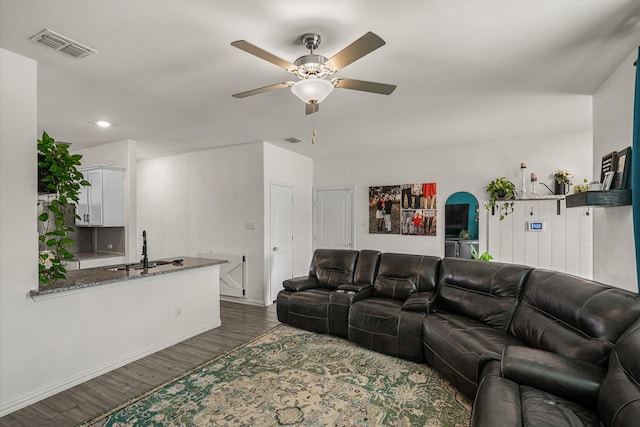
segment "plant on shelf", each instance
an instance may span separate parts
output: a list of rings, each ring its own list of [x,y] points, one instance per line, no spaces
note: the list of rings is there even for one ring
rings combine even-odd
[[[462,229],[459,234],[459,238],[464,239],[462,240],[467,240],[471,238],[471,232],[469,231],[470,230]]]
[[[497,207],[500,218],[501,221],[509,214],[513,212],[514,208],[514,202],[517,192],[515,184],[504,177],[500,177],[492,181],[487,185],[486,190],[489,194],[489,201],[485,206],[488,211]]]
[[[574,192],[575,194],[589,191],[590,187],[590,185],[587,179],[586,178],[583,180],[583,184],[578,184],[574,186]]]
[[[558,169],[552,173],[555,185],[554,190],[554,194],[561,195],[567,194],[571,183],[571,179],[574,175],[573,173],[565,169]]]
[[[67,224],[67,218],[79,218],[75,213],[75,208],[81,186],[86,186],[90,185],[77,168],[80,164],[82,156],[78,154],[70,154],[67,144],[57,143],[44,131],[42,137],[37,143],[39,157],[38,168],[45,171],[42,182],[46,184],[46,190],[53,196],[43,207],[43,211],[38,218],[43,224],[44,231],[39,237],[39,281],[41,285],[49,285],[60,279],[66,279],[66,269],[63,262],[74,257],[68,249],[73,243],[73,239],[68,236],[75,229]]]
[[[553,172],[554,182],[560,184],[564,184],[566,185],[571,184],[571,179],[574,175],[573,173],[565,169],[559,169]]]

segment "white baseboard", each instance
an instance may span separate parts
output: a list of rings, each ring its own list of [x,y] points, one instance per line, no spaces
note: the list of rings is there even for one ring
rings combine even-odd
[[[267,306],[262,300],[258,300],[250,299],[242,297],[236,297],[226,296],[220,295],[220,300],[223,301],[236,303],[263,307]]]
[[[92,379],[149,355],[207,331],[221,326],[221,321],[218,317],[218,319],[203,325],[159,343],[152,345],[132,354],[127,355],[112,361],[106,365],[100,366],[65,380],[57,384],[35,391],[24,396],[9,402],[3,402],[0,406],[0,418],[22,408]]]

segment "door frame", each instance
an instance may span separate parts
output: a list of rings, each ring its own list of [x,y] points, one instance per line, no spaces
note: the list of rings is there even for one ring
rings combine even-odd
[[[356,196],[356,191],[355,186],[338,186],[316,187],[312,188],[312,201],[313,205],[312,214],[312,248],[314,252],[317,248],[316,246],[317,238],[316,240],[317,232],[317,191],[327,191],[346,190],[350,191],[351,215],[350,222],[351,220],[351,232],[352,250],[356,250],[356,206],[355,202]]]
[[[292,274],[295,269],[294,262],[295,244],[296,240],[295,227],[295,186],[290,183],[281,181],[271,180],[269,184],[269,221],[268,225],[269,229],[269,237],[267,249],[269,256],[267,257],[268,267],[268,285],[265,294],[265,305],[270,305],[274,302],[271,299],[273,285],[272,280],[272,268],[273,264],[272,260],[273,250],[272,231],[273,187],[276,186],[291,188],[291,194],[292,198],[291,205],[291,228],[292,232],[291,253]]]

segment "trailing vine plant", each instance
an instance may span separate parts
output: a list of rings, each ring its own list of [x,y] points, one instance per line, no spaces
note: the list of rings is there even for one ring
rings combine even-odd
[[[38,141],[38,152],[39,156],[38,167],[46,172],[41,180],[46,186],[46,191],[54,196],[49,202],[44,204],[43,211],[38,218],[43,224],[44,231],[39,237],[39,281],[41,285],[49,285],[60,279],[66,279],[66,269],[63,261],[74,258],[68,249],[73,244],[73,240],[68,234],[76,230],[66,223],[68,218],[79,218],[75,213],[75,206],[79,199],[80,187],[89,185],[78,168],[82,155],[69,153],[68,145],[58,143],[45,132],[43,132],[42,139]]]
[[[516,185],[504,177],[494,179],[487,185],[486,190],[489,195],[489,201],[485,206],[487,210],[491,210],[493,208],[497,208],[499,215],[499,219],[502,221],[506,216],[514,211],[514,200],[517,194]]]

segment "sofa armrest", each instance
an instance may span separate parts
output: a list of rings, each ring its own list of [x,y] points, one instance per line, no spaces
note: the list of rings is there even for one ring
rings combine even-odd
[[[305,276],[284,280],[283,285],[284,289],[290,291],[294,292],[298,292],[319,287],[319,284],[317,278],[310,276]]]
[[[368,289],[371,288],[371,284],[343,284],[338,286],[338,289],[341,290],[347,291],[360,292]]]
[[[495,375],[489,375],[482,379],[478,387],[472,410],[472,414],[471,427],[523,427],[523,420],[520,390],[519,386],[514,382]]]
[[[404,303],[402,307],[402,311],[408,311],[429,313],[433,310],[435,303],[436,293],[431,291],[425,291],[423,292],[418,292],[414,293],[407,298]]]
[[[516,346],[509,346],[504,349],[502,357],[501,368],[502,376],[522,385],[528,385],[564,398],[587,405],[594,405],[605,374],[601,368],[587,361],[572,359],[558,354],[532,348]]]

